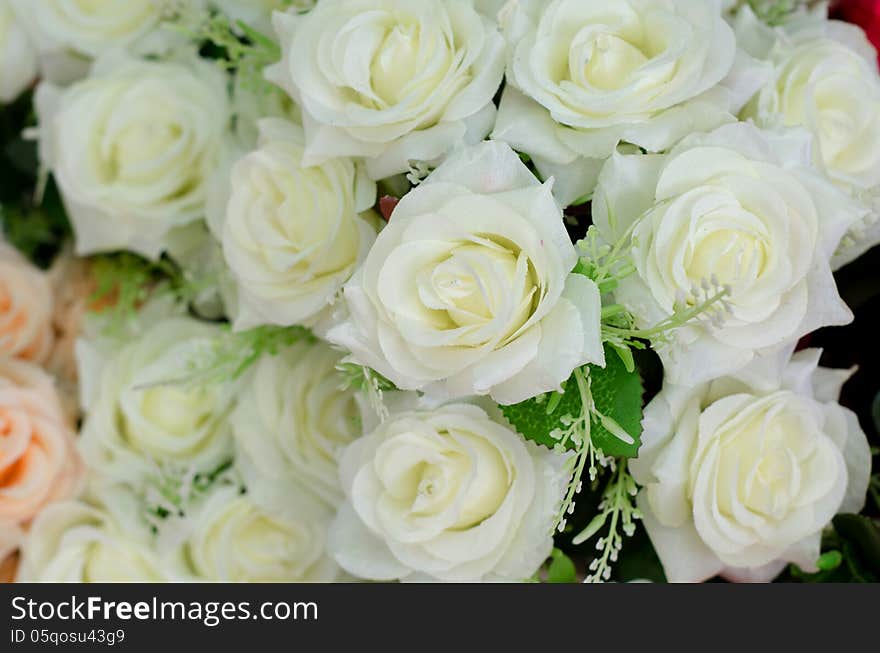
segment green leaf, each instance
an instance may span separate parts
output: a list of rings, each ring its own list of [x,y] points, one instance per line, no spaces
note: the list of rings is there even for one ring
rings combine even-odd
[[[616,351],[605,346],[606,368],[590,367],[591,391],[596,408],[601,414],[613,420],[625,432],[631,436],[634,441],[630,445],[613,434],[609,429],[594,422],[591,431],[591,438],[594,445],[606,455],[615,456],[636,457],[640,443],[643,400],[643,388],[641,376],[633,363],[633,371],[627,371],[627,366]]]
[[[547,583],[572,583],[576,582],[577,578],[576,568],[572,560],[564,553],[558,549],[554,548],[551,554],[551,562],[548,569],[547,578]]]
[[[832,550],[821,554],[816,564],[818,569],[821,571],[831,571],[839,567],[843,561],[843,557],[840,551],[836,550]]]
[[[593,445],[609,456],[636,457],[640,443],[643,389],[641,376],[633,363],[633,371],[627,371],[627,365],[613,348],[605,346],[606,368],[588,365],[592,396],[596,409],[605,419],[592,419],[590,432]],[[563,386],[563,394],[552,393],[517,404],[501,407],[503,414],[517,431],[526,438],[552,449],[557,440],[550,433],[561,427],[563,418],[578,418],[583,409],[577,383],[571,377]],[[628,434],[633,441],[629,444],[613,433]]]
[[[880,581],[880,527],[867,516],[847,513],[837,515],[833,520],[834,529],[844,543],[844,556],[857,579],[872,582]]]

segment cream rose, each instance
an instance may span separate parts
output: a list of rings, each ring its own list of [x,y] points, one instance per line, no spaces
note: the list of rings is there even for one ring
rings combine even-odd
[[[704,319],[672,333],[672,343],[658,348],[672,382],[696,383],[737,370],[754,358],[765,356],[821,326],[848,324],[853,315],[839,297],[828,261],[844,232],[863,215],[862,209],[810,167],[809,142],[800,131],[774,135],[741,122],[707,134],[691,136],[667,155],[614,155],[602,170],[593,209],[593,221],[611,243],[634,224],[632,258],[637,271],[620,282],[616,298],[630,309],[641,326],[652,326],[672,314],[676,305],[695,305],[713,292],[706,284],[729,287],[729,310],[720,326]]]
[[[301,342],[274,355],[264,356],[256,365],[249,377],[230,419],[238,451],[238,466],[242,469],[247,487],[255,493],[289,486],[288,494],[295,494],[299,486],[305,486],[330,504],[337,505],[342,497],[336,459],[339,450],[360,435],[360,414],[353,390],[341,390],[342,377],[335,368],[343,356],[322,342]]]
[[[22,549],[22,555],[17,578],[18,582],[65,582],[88,583],[119,582],[167,582],[175,580],[166,570],[170,567],[156,553],[152,534],[142,517],[143,507],[125,485],[92,484],[88,496],[81,500],[53,504],[41,513],[35,521]]]
[[[76,448],[74,433],[63,412],[52,379],[39,368],[30,363],[0,357],[0,533],[0,559],[13,547],[21,532],[18,527],[25,526],[50,502],[67,498],[78,490],[83,469]]]
[[[435,161],[447,153],[456,143],[480,141],[491,129],[496,111],[492,100],[502,81],[504,43],[495,23],[476,11],[472,0],[344,0],[319,4],[307,14],[275,13],[274,26],[283,47],[283,61],[267,69],[266,77],[283,88],[302,106],[306,140],[304,164],[311,165],[339,156],[366,156],[368,173],[376,180],[408,170],[410,160]]]
[[[490,395],[499,403],[514,403],[561,386],[575,368],[588,362],[605,365],[600,332],[600,297],[596,285],[584,276],[570,273],[578,260],[551,192],[551,183],[540,184],[507,145],[489,141],[452,156],[398,204],[363,265],[343,290],[351,316],[328,331],[328,339],[347,348],[359,363],[370,366],[406,390],[420,389],[443,396]]]
[[[349,159],[332,159],[312,168],[303,165],[303,135],[300,127],[279,119],[270,118],[259,121],[260,147],[237,162],[224,182],[226,203],[212,210],[211,227],[222,243],[224,256],[235,279],[238,291],[237,311],[233,316],[235,329],[245,329],[264,324],[290,325],[311,323],[331,302],[365,256],[375,237],[375,229],[368,216],[359,214],[375,204],[376,185],[367,179],[362,169]]]
[[[876,52],[859,26],[828,20],[819,11],[802,15],[776,30],[769,29],[757,19],[747,5],[738,14],[736,21],[737,32],[755,55],[765,58],[773,65],[774,75],[746,107],[742,115],[765,127],[794,126],[806,128],[814,137],[814,162],[839,186],[871,208],[871,214],[851,229],[833,262],[835,268],[849,262],[880,241],[880,87]]]
[[[97,61],[90,77],[63,90],[46,83],[38,88],[36,104],[40,120],[41,160],[55,176],[75,232],[78,255],[126,248],[155,259],[166,247],[170,230],[204,217],[208,180],[222,159],[230,120],[226,74],[208,62],[196,60],[162,62],[131,59],[117,53]]]
[[[339,470],[347,498],[331,529],[330,550],[343,568],[359,577],[377,580],[403,579],[472,582],[486,580],[523,580],[529,578],[549,555],[552,547],[552,523],[568,478],[566,458],[524,440],[507,426],[492,420],[481,407],[456,403],[430,411],[412,411],[394,415],[370,434],[355,441],[343,452]]]
[[[719,0],[518,0],[501,11],[510,53],[506,85],[492,138],[507,141],[513,148],[529,154],[543,176],[556,176],[555,194],[564,205],[592,192],[600,166],[621,140],[652,152],[664,151],[691,132],[708,130],[735,119],[734,115],[762,81],[761,68],[737,49],[733,31],[723,19]]]
[[[13,246],[0,241],[0,354],[41,363],[45,361],[52,348],[54,338],[52,328],[53,297],[50,283],[46,275],[23,257]]]
[[[95,0],[71,2],[67,0],[7,0],[30,32],[41,54],[43,72],[58,83],[66,83],[84,75],[88,68],[89,61],[109,51],[116,51],[143,44],[151,50],[171,35],[170,31],[164,35],[156,29],[163,12],[165,0]],[[156,44],[144,43],[150,37]]]
[[[268,508],[256,503],[234,486],[217,486],[187,518],[191,521],[189,534],[183,545],[183,554],[195,579],[213,582],[331,582],[337,577],[338,567],[325,551],[327,532],[330,516],[326,508],[304,491],[284,498]]]
[[[764,362],[735,377],[726,377],[690,389],[668,383],[646,409],[639,459],[630,461],[630,470],[644,488],[638,500],[648,532],[671,582],[697,582],[721,573],[734,580],[769,581],[791,561],[807,571],[816,571],[822,530],[837,512],[858,512],[862,507],[870,473],[870,449],[855,415],[835,402],[850,372],[818,368],[819,350],[805,350],[791,357],[778,384]]]
[[[186,380],[191,373],[191,364],[211,350],[219,333],[215,326],[187,318],[169,318],[161,321],[118,351],[105,363],[98,376],[87,384],[96,387],[86,406],[87,416],[82,428],[80,446],[88,465],[113,480],[128,482],[135,486],[150,480],[158,471],[171,467],[184,472],[210,472],[232,457],[233,443],[228,418],[234,402],[234,383],[189,384]],[[87,379],[95,375],[84,355],[80,378]]]
[[[0,0],[0,102],[7,103],[17,98],[37,77],[38,61],[36,49],[27,32],[11,8],[9,0]]]

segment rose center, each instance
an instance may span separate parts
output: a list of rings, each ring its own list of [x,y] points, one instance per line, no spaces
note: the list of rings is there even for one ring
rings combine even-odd
[[[141,402],[142,414],[154,424],[167,433],[177,436],[186,437],[203,427],[213,411],[213,397],[210,393],[200,389],[189,390],[172,386],[161,386],[144,390]]]
[[[484,244],[469,244],[456,247],[445,260],[419,275],[417,282],[423,302],[431,309],[444,311],[452,323],[453,328],[483,324],[497,318],[505,318],[505,324],[522,324],[528,317],[531,307],[531,298],[535,291],[532,283],[528,265],[522,253],[518,255],[500,244],[489,241]]]
[[[179,125],[172,123],[145,121],[131,125],[118,134],[115,140],[110,158],[111,178],[127,182],[144,181],[161,172],[166,171],[156,167],[156,162],[166,153],[172,150],[174,145],[181,138],[182,130]]]
[[[760,277],[766,264],[767,257],[766,244],[759,235],[737,229],[722,229],[695,233],[691,239],[690,256],[687,265],[688,277],[693,284],[698,285],[704,280],[717,279],[718,283],[735,288]]]
[[[403,24],[397,23],[389,30],[373,59],[370,71],[373,90],[387,104],[397,104],[404,96],[408,82],[412,80],[419,68],[419,27],[415,24]]]
[[[626,84],[635,70],[641,67],[649,60],[640,48],[619,36],[608,33],[599,33],[593,39],[587,60],[584,65],[584,77],[589,83],[598,88],[607,90],[620,88]]]

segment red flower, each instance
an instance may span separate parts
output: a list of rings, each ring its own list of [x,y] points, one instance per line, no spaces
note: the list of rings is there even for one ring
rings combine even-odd
[[[875,47],[880,51],[880,0],[839,0],[833,4],[831,13],[832,17],[859,25],[866,33],[868,38]]]

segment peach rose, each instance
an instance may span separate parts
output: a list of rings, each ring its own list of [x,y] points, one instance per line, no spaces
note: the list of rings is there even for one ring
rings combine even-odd
[[[10,583],[14,582],[15,577],[18,566],[18,562],[19,558],[17,553],[13,553],[1,561],[0,562],[0,583]]]
[[[52,312],[52,292],[46,275],[28,261],[11,245],[0,241],[0,354],[41,363],[45,361],[51,349],[53,338],[51,322]]]
[[[70,496],[78,489],[83,467],[76,451],[74,433],[66,419],[51,377],[33,363],[0,357],[0,533],[9,534],[18,532],[49,502]],[[15,548],[14,537],[0,537],[0,559]]]
[[[74,421],[80,416],[78,386],[78,377],[75,346],[84,329],[88,311],[100,311],[104,305],[94,300],[97,284],[90,260],[74,256],[71,252],[64,252],[54,261],[48,273],[54,299],[52,322],[54,334],[54,344],[44,366],[56,379],[61,400],[66,413]]]

